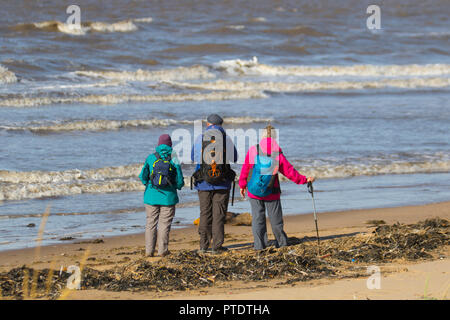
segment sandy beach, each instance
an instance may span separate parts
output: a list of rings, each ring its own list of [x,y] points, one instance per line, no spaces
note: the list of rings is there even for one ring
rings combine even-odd
[[[335,280],[324,278],[286,284],[280,283],[280,279],[273,279],[266,281],[223,281],[207,287],[184,291],[161,291],[147,290],[135,292],[127,291],[115,292],[103,290],[70,290],[65,293],[64,299],[283,299],[446,299],[450,283],[449,246],[437,248],[439,253],[431,259],[414,261],[398,260],[379,265],[381,274],[381,289],[368,289],[366,283],[368,276]],[[73,265],[81,265],[98,270],[106,270],[116,266],[124,265],[143,258],[144,234],[135,235],[115,237],[18,250],[13,250],[0,252],[0,272],[5,272],[11,269],[25,265],[34,269],[48,268],[58,270]],[[367,221],[382,220],[388,225],[395,223],[409,224],[437,217],[448,220],[450,216],[450,201],[426,205],[319,213],[320,235],[323,243],[331,239],[342,238],[350,238],[360,235],[369,234],[376,228]],[[315,243],[315,234],[313,214],[285,216],[285,230],[289,237]],[[252,234],[250,226],[235,226],[226,224],[226,233],[225,246],[229,248],[232,255],[234,251],[245,252],[252,250]],[[197,226],[187,228],[171,230],[169,250],[174,254],[181,250],[198,250],[198,241]],[[145,258],[150,263],[157,263],[161,258]],[[274,238],[268,225],[269,239]],[[359,264],[362,269],[369,265]]]

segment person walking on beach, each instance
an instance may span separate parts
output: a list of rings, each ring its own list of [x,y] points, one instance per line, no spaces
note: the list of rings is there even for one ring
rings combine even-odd
[[[265,249],[268,245],[267,229],[266,224],[266,210],[270,221],[273,233],[275,237],[275,246],[278,247],[288,246],[288,241],[287,236],[283,229],[284,227],[280,197],[281,192],[278,174],[281,173],[296,184],[302,184],[315,181],[314,177],[306,177],[300,174],[285,157],[275,138],[273,129],[270,125],[266,128],[261,140],[258,145],[251,147],[248,151],[240,174],[239,183],[241,196],[244,198],[247,191],[251,207],[252,215],[252,230],[254,238],[254,250],[260,250]]]
[[[236,174],[231,168],[229,162],[237,162],[237,151],[232,141],[226,134],[222,126],[223,120],[218,114],[213,114],[207,117],[207,127],[204,133],[197,138],[191,152],[191,160],[196,164],[196,169],[193,175],[195,189],[197,190],[200,204],[200,218],[198,231],[200,236],[200,253],[205,253],[212,241],[212,253],[220,253],[228,249],[223,247],[224,239],[224,227],[226,214],[228,206],[231,183],[234,181]]]
[[[163,134],[159,138],[155,153],[150,154],[146,160],[139,176],[142,182],[146,187],[144,195],[144,200],[146,212],[145,247],[145,255],[148,257],[154,257],[156,244],[158,241],[158,256],[165,256],[170,253],[168,249],[170,228],[175,214],[175,206],[179,201],[177,190],[181,190],[184,185],[184,179],[181,167],[176,157],[172,157],[172,144],[171,137],[167,134]]]

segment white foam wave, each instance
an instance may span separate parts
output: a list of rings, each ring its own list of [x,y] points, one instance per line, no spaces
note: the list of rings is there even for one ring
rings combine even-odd
[[[120,32],[132,32],[138,30],[138,27],[133,22],[142,23],[149,23],[153,21],[151,17],[146,18],[142,18],[130,19],[112,23],[93,21],[95,22],[87,22],[80,25],[72,24],[68,24],[63,22],[57,21],[47,21],[32,23],[31,26],[32,27],[42,30],[59,32],[74,35],[85,35],[91,32],[111,33]],[[27,28],[31,25],[28,24],[16,26],[19,28]]]
[[[35,107],[44,105],[67,104],[74,104],[83,103],[87,104],[108,105],[136,102],[172,102],[195,101],[208,101],[225,100],[252,99],[267,98],[268,96],[259,91],[253,91],[248,90],[240,92],[235,92],[231,91],[227,92],[195,93],[159,95],[141,95],[119,94],[97,95],[89,95],[78,97],[29,97],[6,99],[0,99],[0,107]]]
[[[267,19],[264,17],[253,17],[255,18],[250,18],[249,21],[252,22],[267,22]]]
[[[117,178],[124,179],[135,177],[139,174],[140,164],[134,164],[130,165],[127,165],[115,167],[109,167],[87,170],[79,170],[77,169],[61,171],[10,171],[0,170],[0,181],[3,183],[20,184],[24,183],[35,184],[47,184],[74,183],[76,182],[81,183],[95,180],[100,181]]]
[[[188,120],[164,119],[159,119],[155,118],[153,119],[114,120],[96,120],[76,121],[59,123],[26,125],[14,126],[0,126],[0,129],[11,131],[51,132],[83,131],[97,131],[116,130],[128,128],[151,127],[166,127],[172,125],[190,125],[194,123],[194,121]],[[273,120],[270,118],[238,117],[231,117],[223,119],[225,123],[238,124],[242,124],[262,122],[267,122]]]
[[[136,71],[74,71],[77,75],[114,80],[129,81],[168,81],[172,80],[181,81],[199,79],[211,79],[215,77],[215,75],[209,71],[207,67],[199,65],[188,67],[179,67],[170,69],[156,70],[152,71],[139,69]]]
[[[131,21],[129,20],[125,20],[127,21],[121,21],[116,23],[108,24],[110,23],[97,22],[93,22],[89,24],[90,31],[101,32],[106,32],[110,33],[119,32],[130,32],[135,31],[138,29],[136,25]]]
[[[422,161],[403,161],[381,164],[353,164],[331,165],[324,165],[315,167],[307,166],[297,166],[297,169],[303,174],[309,176],[314,176],[321,179],[334,178],[346,178],[356,176],[370,176],[386,174],[408,174],[425,173],[450,172],[450,161],[446,160],[439,160],[430,162]]]
[[[145,17],[143,18],[137,18],[133,19],[134,22],[143,23],[150,23],[154,20],[153,19],[152,17]]]
[[[115,167],[109,167],[87,170],[71,170],[50,172],[46,171],[32,171],[28,172],[8,171],[0,171],[1,186],[0,191],[0,201],[11,200],[18,200],[36,198],[66,196],[85,193],[98,193],[144,191],[144,187],[137,177],[143,164],[132,164]],[[399,161],[385,160],[381,162],[377,159],[356,163],[350,163],[336,164],[324,163],[316,165],[295,165],[300,173],[309,176],[314,176],[320,179],[337,178],[345,178],[364,175],[368,176],[386,174],[410,174],[423,173],[450,172],[450,164],[449,155],[441,154],[436,154],[423,157],[429,160]],[[188,187],[190,182],[189,177],[185,177],[185,183]],[[280,175],[281,180],[287,179]]]
[[[363,77],[374,76],[380,77],[416,76],[427,76],[450,75],[450,64],[429,64],[419,65],[415,64],[407,65],[362,65],[340,66],[336,65],[324,66],[276,66],[259,63],[256,56],[251,60],[242,60],[238,59],[228,60],[224,60],[214,64],[214,68],[232,75],[249,75],[272,76],[315,76],[319,77],[342,76],[359,76]]]
[[[144,187],[140,181],[111,180],[103,183],[64,184],[60,185],[44,184],[29,184],[4,186],[0,192],[0,199],[7,200],[14,200],[33,199],[49,197],[59,197],[87,193],[112,193],[136,191],[143,191]]]
[[[74,89],[96,88],[98,88],[111,87],[123,85],[124,83],[120,81],[109,81],[105,82],[102,82],[83,84],[58,85],[52,85],[48,86],[36,87],[35,90],[43,90]]]
[[[142,164],[132,164],[123,166],[102,168],[89,170],[71,170],[50,172],[48,171],[33,171],[29,172],[7,171],[0,171],[0,181],[2,181],[0,191],[0,200],[15,200],[32,199],[48,197],[57,197],[88,193],[114,193],[121,192],[144,191],[144,187],[138,177]],[[189,183],[189,179],[185,177],[185,183]]]
[[[234,30],[241,30],[245,29],[245,26],[243,25],[230,25],[226,27],[226,28]]]
[[[296,82],[268,82],[232,81],[220,80],[213,82],[196,83],[176,82],[170,82],[174,86],[192,89],[208,90],[243,91],[262,91],[285,92],[306,92],[330,90],[357,90],[372,89],[395,88],[407,89],[430,88],[442,88],[450,86],[450,78],[417,78],[395,79],[384,79],[369,81],[318,81],[310,82],[306,81]]]
[[[15,74],[4,67],[0,65],[0,84],[4,84],[17,82],[17,78]]]

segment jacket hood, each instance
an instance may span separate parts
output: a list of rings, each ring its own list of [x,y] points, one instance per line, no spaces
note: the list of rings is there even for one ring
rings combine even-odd
[[[156,147],[156,152],[158,152],[162,159],[165,159],[172,155],[172,147],[169,146],[164,144],[162,144]]]
[[[225,134],[226,133],[224,128],[222,126],[218,125],[211,125],[207,127],[206,130],[209,130],[214,129],[219,130],[223,133]]]
[[[266,137],[268,138],[263,138],[259,143],[260,149],[263,153],[268,154],[270,154],[274,152],[279,153],[281,152],[281,148],[279,146],[277,142],[274,138]]]

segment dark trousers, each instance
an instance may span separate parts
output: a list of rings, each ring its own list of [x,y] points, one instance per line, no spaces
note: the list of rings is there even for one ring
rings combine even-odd
[[[272,231],[275,237],[275,247],[288,246],[288,239],[286,234],[283,229],[284,225],[283,220],[281,202],[280,200],[266,201],[249,198],[252,214],[252,230],[254,238],[254,248],[257,250],[262,250],[268,246],[268,242],[266,222],[266,217],[265,213],[267,208],[267,214],[271,224]]]
[[[212,240],[213,240],[212,247],[214,250],[220,248],[224,242],[224,228],[225,220],[229,199],[229,190],[214,190],[210,191],[198,191],[200,206],[200,219],[198,231],[200,236],[200,249],[208,249]]]

